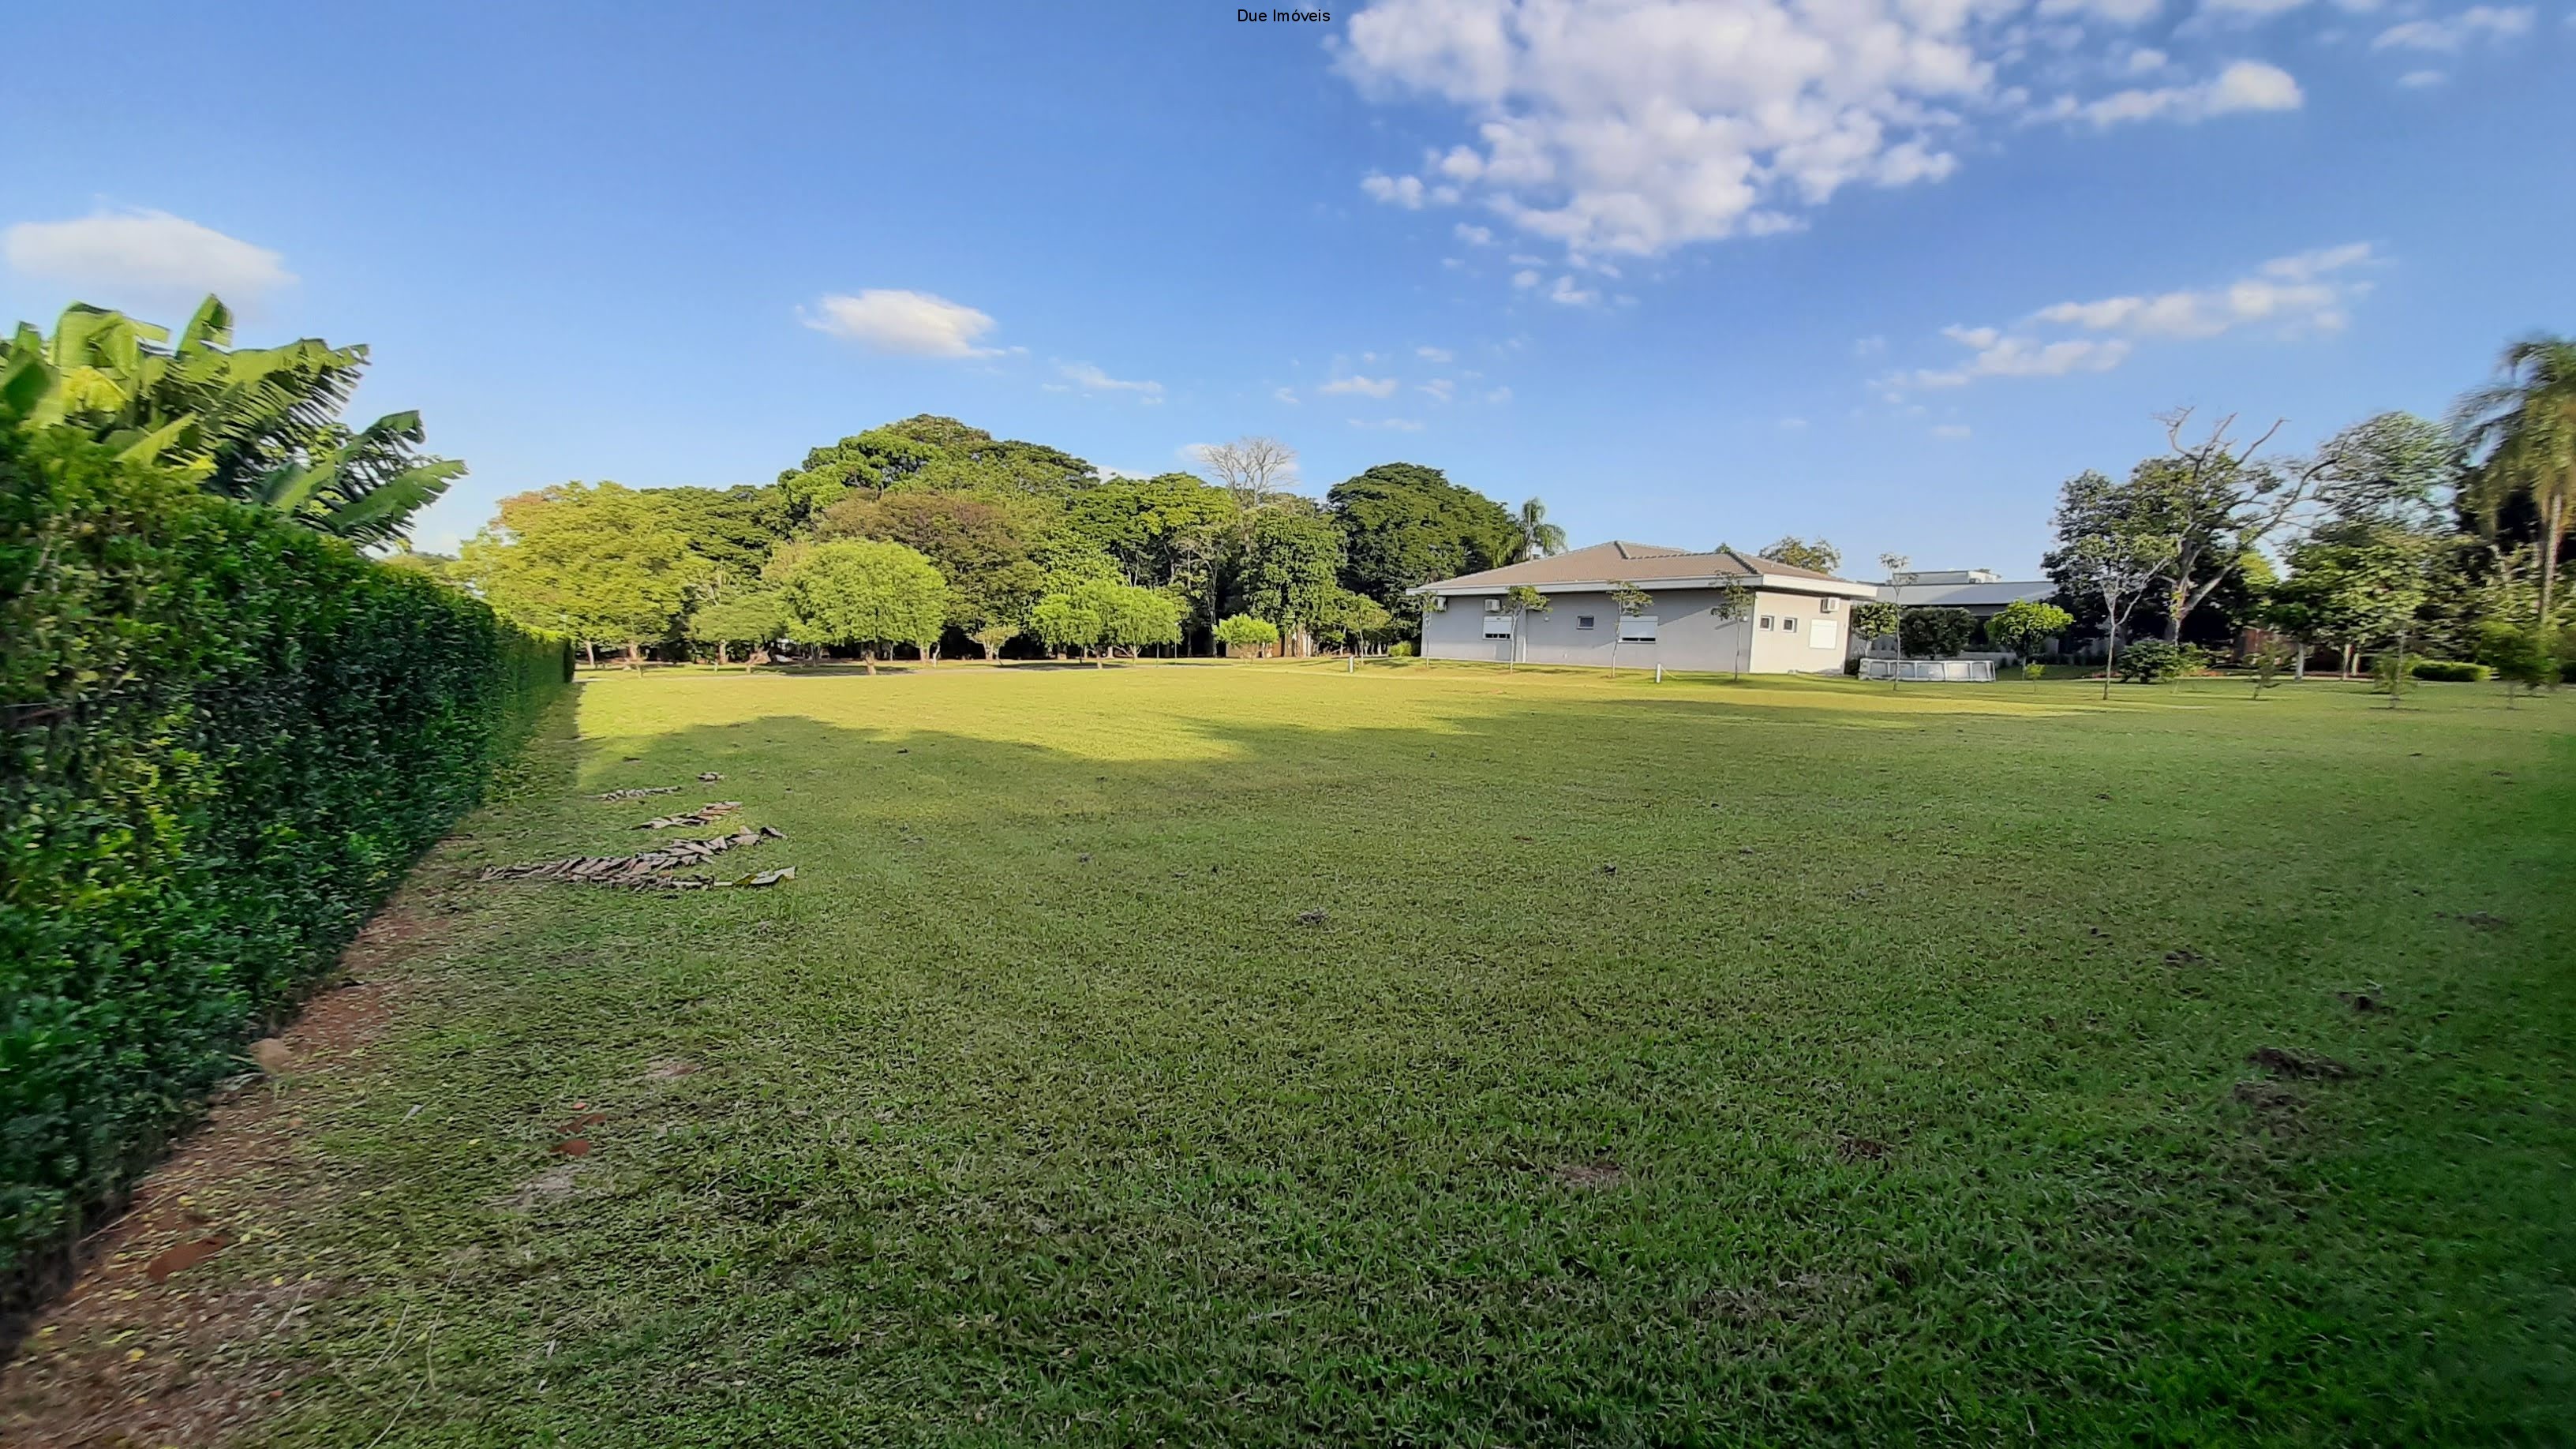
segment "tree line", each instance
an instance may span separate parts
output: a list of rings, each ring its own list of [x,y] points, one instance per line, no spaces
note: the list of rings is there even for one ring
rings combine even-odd
[[[777,647],[854,651],[862,660],[1013,651],[1102,659],[1157,649],[1310,652],[1322,647],[1380,644],[1418,628],[1416,585],[1563,549],[1564,537],[1535,499],[1515,511],[1420,464],[1384,463],[1334,485],[1320,501],[1293,491],[1297,457],[1286,445],[1258,436],[1201,450],[1201,472],[1119,477],[1048,445],[1000,438],[950,418],[920,415],[817,447],[768,485],[640,489],[574,482],[502,500],[496,517],[452,560],[415,556],[415,563],[471,586],[510,619],[641,659],[647,652],[756,663]]]
[[[2576,620],[2556,575],[2576,493],[2576,341],[2544,336],[2508,346],[2492,383],[2464,394],[2441,424],[2404,412],[2383,413],[2341,430],[2310,453],[2288,453],[2271,447],[2280,425],[2249,435],[2232,416],[2202,424],[2188,409],[2163,416],[2167,447],[2117,479],[2087,470],[2061,486],[2046,567],[2075,623],[2104,635],[2112,668],[2124,639],[2142,637],[2173,651],[2192,643],[2232,649],[2241,630],[2258,629],[2290,644],[2301,661],[2314,648],[2339,653],[2344,674],[2358,655],[2386,656],[2397,688],[2414,657],[2491,663],[2504,676],[2533,684],[2555,677]]]

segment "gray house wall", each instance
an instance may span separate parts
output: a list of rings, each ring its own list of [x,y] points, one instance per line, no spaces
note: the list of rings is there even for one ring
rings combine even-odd
[[[1844,663],[1849,601],[1766,589],[1755,591],[1752,616],[1722,624],[1712,614],[1723,598],[1717,589],[1658,590],[1644,616],[1657,620],[1657,641],[1617,643],[1616,662],[1623,667],[1750,673],[1838,672]],[[1550,610],[1529,615],[1518,658],[1525,663],[1609,667],[1622,616],[1606,592],[1549,592]],[[1515,658],[1513,639],[1484,639],[1485,598],[1465,595],[1449,597],[1446,609],[1425,612],[1422,652],[1427,658],[1503,662]],[[1819,642],[1814,626],[1820,621],[1830,626],[1828,637]]]

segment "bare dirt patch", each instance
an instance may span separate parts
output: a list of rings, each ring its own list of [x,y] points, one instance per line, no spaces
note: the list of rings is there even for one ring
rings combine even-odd
[[[32,1320],[0,1377],[0,1441],[17,1449],[67,1449],[71,1446],[216,1444],[243,1436],[296,1376],[294,1368],[256,1350],[335,1289],[312,1276],[258,1276],[244,1259],[268,1232],[280,1194],[327,1194],[333,1189],[303,1173],[305,1127],[294,1083],[311,1075],[348,1070],[390,1022],[401,988],[389,969],[417,948],[436,926],[411,903],[396,903],[370,922],[341,958],[339,984],[314,997],[264,1056],[280,1068],[275,1079],[243,1078],[209,1104],[206,1120],[177,1143],[169,1159],[137,1185],[124,1211],[81,1245],[82,1268],[68,1291]]]
[[[1551,1169],[1551,1175],[1559,1184],[1582,1189],[1599,1189],[1618,1185],[1626,1180],[1626,1173],[1619,1164],[1604,1159],[1594,1162],[1560,1165]]]
[[[2351,1077],[2355,1072],[2348,1064],[2322,1056],[2305,1056],[2282,1048],[2265,1046],[2247,1055],[2247,1063],[2262,1069],[2278,1078],[2314,1078],[2337,1079]]]

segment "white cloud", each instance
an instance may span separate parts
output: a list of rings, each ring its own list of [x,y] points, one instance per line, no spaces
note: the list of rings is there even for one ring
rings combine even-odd
[[[2218,18],[2239,19],[2260,19],[2280,14],[2304,6],[2309,0],[2203,0],[2200,13]]]
[[[1874,334],[1857,339],[1853,345],[1853,356],[1863,358],[1881,355],[1886,351],[1887,342],[1884,336]]]
[[[1374,421],[1353,418],[1348,420],[1351,427],[1367,429],[1372,428],[1395,431],[1421,432],[1425,425],[1419,421],[1401,418],[1390,418]]]
[[[1416,348],[1416,355],[1421,359],[1437,364],[1445,364],[1454,360],[1454,354],[1449,350],[1433,346],[1424,345]]]
[[[1472,201],[1521,233],[1560,244],[1571,262],[1622,254],[1654,255],[1697,242],[1791,231],[1847,187],[1935,184],[1956,170],[1979,122],[2029,112],[2028,86],[2069,76],[2148,75],[2169,63],[2126,33],[2175,9],[2163,0],[2038,0],[2036,11],[2024,0],[1375,0],[1357,11],[1333,46],[1337,67],[1367,98],[1447,106],[1457,133],[1422,151],[1413,165],[1372,171],[1360,183],[1372,197],[1403,208]],[[2210,80],[2160,91],[2070,95],[2042,116],[2189,119],[2296,107],[2300,90],[2284,70],[2242,60]],[[1461,223],[1457,234],[1482,243],[1489,229]],[[2256,6],[2282,0],[2213,0]]]
[[[2372,41],[2372,49],[2409,49],[2456,53],[2474,40],[2511,38],[2529,33],[2533,26],[2534,10],[2527,7],[2498,7],[2477,5],[2452,16],[2408,21],[2387,28]]]
[[[1058,374],[1086,392],[1135,392],[1146,402],[1161,402],[1164,390],[1160,383],[1148,380],[1123,380],[1112,377],[1095,365],[1087,363],[1058,363]]]
[[[1601,300],[1599,291],[1578,287],[1570,276],[1560,275],[1546,295],[1549,301],[1562,305],[1577,306],[1591,305]]]
[[[1781,429],[1787,431],[1803,431],[1809,427],[1808,420],[1802,417],[1791,416],[1779,418],[1777,426]]]
[[[1427,204],[1446,205],[1457,203],[1461,194],[1456,187],[1447,185],[1426,186],[1419,178],[1411,175],[1393,177],[1373,172],[1362,179],[1362,190],[1380,202],[1408,209],[1419,209]]]
[[[1454,391],[1454,383],[1447,379],[1435,379],[1429,382],[1419,385],[1418,390],[1444,403],[1448,402],[1452,399]]]
[[[1500,405],[1509,403],[1513,397],[1513,390],[1508,386],[1500,386],[1486,393],[1483,401],[1490,405]]]
[[[17,223],[0,234],[0,251],[11,268],[23,274],[81,285],[133,288],[152,293],[214,293],[237,305],[252,304],[297,281],[279,254],[180,217],[154,210],[102,211],[70,221]]]
[[[1493,244],[1495,239],[1494,234],[1490,229],[1483,226],[1459,222],[1454,228],[1454,235],[1460,240],[1474,246],[1485,246]]]
[[[2043,16],[2075,16],[2092,18],[2117,25],[2137,25],[2160,14],[2164,8],[2163,0],[2041,0],[2037,13]]]
[[[2127,122],[2158,119],[2193,122],[2231,113],[2291,110],[2301,107],[2305,96],[2290,73],[2263,62],[2239,60],[2226,65],[2213,79],[2192,84],[2123,90],[2084,104],[2065,97],[2046,114],[2055,118],[2082,119],[2103,127]]]
[[[1972,429],[1966,424],[1939,424],[1931,428],[1930,432],[1933,437],[1946,440],[1960,440],[1968,438],[1972,435]]]
[[[2397,84],[2406,88],[2424,88],[2441,85],[2448,80],[2447,74],[2443,71],[2426,69],[2407,72],[2399,77]]]
[[[1301,401],[1292,388],[1283,386],[1276,389],[1273,395],[1279,401],[1286,404],[1298,405]]]
[[[2368,283],[2350,274],[2378,259],[2369,243],[2352,243],[2272,259],[2249,275],[2220,286],[2056,303],[2039,309],[2011,327],[1946,326],[1941,335],[1969,350],[1970,356],[1953,365],[1898,374],[1881,382],[1891,397],[1910,389],[1957,388],[1980,378],[2060,376],[2119,367],[2141,342],[2209,338],[2242,329],[2264,330],[2282,337],[2336,331],[2346,324],[2350,304],[2368,291]]]
[[[1380,399],[1390,397],[1400,386],[1399,381],[1392,377],[1376,379],[1358,375],[1334,378],[1316,388],[1319,393],[1327,395],[1358,394]]]
[[[978,347],[976,341],[995,326],[994,319],[983,311],[930,294],[906,290],[873,289],[851,294],[826,295],[819,303],[819,315],[803,315],[805,325],[888,354],[934,357],[976,357],[997,355],[1000,349]]]

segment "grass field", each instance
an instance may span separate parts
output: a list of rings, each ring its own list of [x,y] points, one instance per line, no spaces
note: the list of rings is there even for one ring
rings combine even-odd
[[[258,1437],[291,1444],[1380,1444],[2564,1442],[2576,1399],[2576,698],[2506,708],[2492,687],[2425,687],[2393,714],[2357,686],[2121,688],[1691,681],[1338,664],[592,677],[511,796],[427,864],[401,907],[424,925],[391,1026],[357,1066],[286,1085],[301,1135],[219,1214],[246,1234],[194,1280],[316,1286],[309,1307],[240,1352],[294,1374]],[[725,862],[798,869],[780,889],[659,895],[473,882],[482,864],[636,848],[635,820],[713,798],[786,835]],[[618,806],[589,793],[686,781],[686,793]]]

